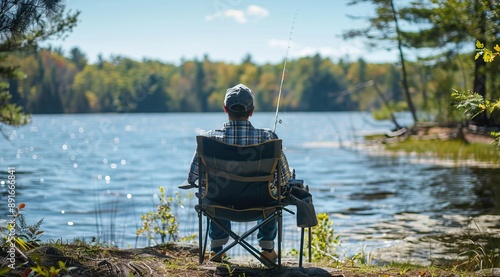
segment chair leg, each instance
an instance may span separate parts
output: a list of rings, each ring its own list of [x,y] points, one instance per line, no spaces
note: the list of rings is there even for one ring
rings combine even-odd
[[[308,227],[308,254],[309,262],[313,261],[312,260],[312,251],[311,247],[312,231],[312,227]],[[309,186],[307,185],[306,184],[305,188],[308,193],[309,191]]]
[[[200,211],[198,213],[199,233],[198,231],[199,241],[199,264],[202,264],[204,259],[204,252],[202,245],[203,245],[203,241],[202,222],[202,215]]]
[[[303,256],[304,242],[304,228],[301,228],[300,242],[299,257],[299,267],[302,267]]]
[[[278,212],[278,267],[281,267],[281,253],[282,235],[283,224],[282,220],[283,220],[282,214],[282,210],[280,209],[276,212]]]
[[[204,261],[205,254],[207,250],[207,246],[208,238],[209,229],[210,219],[208,218],[206,218],[206,229],[204,238],[203,251],[202,250],[203,259]]]
[[[308,250],[309,262],[313,261],[312,260],[311,238],[312,238],[312,230],[310,226],[308,229]]]

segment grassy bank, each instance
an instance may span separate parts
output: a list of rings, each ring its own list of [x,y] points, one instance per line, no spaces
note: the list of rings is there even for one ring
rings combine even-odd
[[[465,234],[458,242],[450,237],[432,238],[456,245],[456,252],[453,259],[435,260],[429,265],[418,265],[411,262],[387,262],[374,264],[370,259],[371,253],[359,253],[351,257],[340,258],[336,251],[339,241],[333,230],[331,222],[326,214],[318,214],[319,224],[312,229],[312,263],[304,258],[303,267],[298,267],[298,251],[283,252],[282,267],[278,269],[271,269],[264,266],[251,256],[230,257],[222,263],[206,262],[199,264],[198,245],[191,243],[169,242],[150,247],[124,249],[106,245],[95,241],[87,242],[77,239],[72,242],[60,240],[43,243],[36,239],[19,244],[20,240],[16,239],[17,248],[15,254],[9,254],[9,248],[0,248],[1,257],[14,256],[15,260],[0,260],[0,276],[65,276],[87,276],[120,277],[143,276],[157,277],[164,276],[242,276],[277,276],[281,277],[310,276],[340,276],[344,277],[367,276],[372,277],[409,276],[440,276],[453,277],[500,276],[500,248],[500,239],[497,235],[484,232]],[[396,252],[406,255],[404,249],[393,248],[382,250]],[[39,234],[35,228],[29,228],[32,233]],[[16,268],[10,268],[13,263]]]
[[[468,143],[462,140],[457,139],[451,140],[440,140],[436,139],[424,141],[410,138],[410,139],[395,143],[386,144],[385,149],[390,151],[397,152],[402,151],[409,154],[415,154],[421,157],[434,157],[443,160],[450,160],[454,161],[458,164],[464,161],[476,161],[482,164],[487,163],[496,166],[500,165],[500,152],[495,145],[480,143]]]
[[[55,242],[38,247],[27,252],[26,256],[37,264],[31,266],[31,270],[39,274],[29,276],[107,276],[112,277],[148,276],[152,277],[163,276],[285,276],[342,276],[346,277],[363,276],[380,276],[384,277],[399,276],[494,276],[494,269],[473,272],[469,271],[462,271],[453,267],[430,266],[426,267],[408,264],[389,264],[380,266],[358,265],[352,263],[326,262],[304,263],[303,268],[298,268],[297,257],[285,257],[282,262],[283,266],[279,269],[269,269],[251,260],[229,260],[223,263],[204,262],[201,266],[198,262],[197,245],[177,243],[168,243],[152,247],[137,249],[122,249],[80,242],[68,243]],[[26,264],[17,270],[7,273],[3,276],[26,276],[30,266]],[[25,263],[21,257],[19,257],[20,264]]]
[[[442,161],[444,163],[456,165],[469,165],[495,168],[500,167],[500,150],[493,137],[486,135],[479,135],[459,131],[455,128],[434,128],[421,128],[412,135],[403,135],[399,137],[388,138],[384,135],[373,135],[365,137],[366,141],[370,144],[377,144],[385,154],[402,155],[407,155],[424,160]]]

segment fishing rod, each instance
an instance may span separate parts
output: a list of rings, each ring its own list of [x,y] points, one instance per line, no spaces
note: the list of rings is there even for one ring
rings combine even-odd
[[[274,125],[273,132],[275,132],[277,127],[279,111],[281,95],[282,95],[282,89],[285,77],[286,68],[288,57],[290,46],[292,36],[295,23],[295,21],[297,13],[295,13],[294,16],[291,29],[290,31],[288,40],[286,53],[283,67],[282,76],[281,78],[279,90],[277,104],[275,116],[275,120]],[[281,124],[282,120],[279,120],[280,125]]]

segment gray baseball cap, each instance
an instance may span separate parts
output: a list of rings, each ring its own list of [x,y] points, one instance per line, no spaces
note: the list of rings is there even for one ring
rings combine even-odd
[[[252,92],[249,88],[242,84],[239,84],[235,86],[227,89],[224,102],[224,106],[228,109],[234,112],[246,112],[251,110],[254,106],[254,100],[255,98]]]

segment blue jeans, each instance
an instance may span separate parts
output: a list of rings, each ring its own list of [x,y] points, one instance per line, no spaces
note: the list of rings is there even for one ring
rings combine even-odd
[[[275,219],[260,227],[257,236],[258,241],[259,245],[262,249],[274,249],[274,240],[277,234],[277,217]],[[229,237],[222,229],[210,220],[209,229],[209,235],[211,239],[211,249],[221,247],[227,243],[229,239]],[[222,225],[231,230],[231,222],[226,220],[218,220]],[[260,223],[262,220],[257,221]]]

